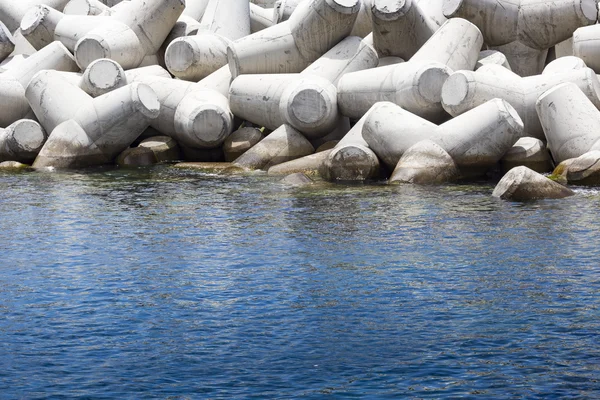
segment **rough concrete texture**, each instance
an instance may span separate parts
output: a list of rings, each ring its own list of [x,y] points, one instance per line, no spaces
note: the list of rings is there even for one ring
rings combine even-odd
[[[16,161],[28,164],[32,163],[46,141],[47,135],[43,128],[34,120],[23,119],[13,123],[5,129],[0,128],[0,161]]]
[[[575,195],[572,190],[524,166],[520,166],[512,169],[502,178],[493,191],[492,196],[507,200],[520,201],[524,201],[542,199],[557,199]]]
[[[401,157],[388,182],[389,184],[400,183],[427,184],[438,184],[450,182],[459,178],[460,174],[458,169],[453,159],[446,151],[433,141],[429,140],[422,140],[409,148]]]
[[[177,142],[172,138],[168,136],[155,136],[143,140],[138,146],[150,149],[155,155],[158,162],[169,162],[176,161],[181,159],[181,151]]]
[[[421,140],[428,139],[436,143],[450,155],[460,169],[463,175],[479,175],[497,163],[508,150],[523,135],[523,123],[512,106],[505,101],[498,99],[493,99],[464,114],[438,126],[391,103],[384,102],[374,105],[364,123],[362,135],[370,147],[390,169],[395,168],[403,154],[412,146]]]
[[[566,170],[566,176],[568,183],[579,185],[591,185],[596,186],[600,184],[600,150],[593,150],[573,159]]]
[[[225,156],[225,160],[228,162],[232,162],[240,156],[246,151],[262,140],[264,136],[260,129],[251,127],[242,127],[227,137],[223,144],[223,149]]]
[[[551,172],[553,168],[553,163],[549,152],[545,144],[540,139],[529,137],[523,137],[518,140],[505,154],[501,159],[502,171],[507,172],[511,169],[518,166],[525,166],[537,172],[542,173]]]
[[[458,71],[451,75],[444,84],[441,95],[442,104],[444,108],[450,115],[457,116],[494,98],[500,98],[509,102],[517,111],[523,120],[525,127],[525,135],[545,140],[541,124],[535,106],[538,97],[546,91],[551,88],[565,82],[572,82],[582,89],[589,99],[593,101],[596,107],[600,108],[600,82],[593,70],[586,68],[522,78],[506,69],[497,65],[487,65],[476,71]]]
[[[565,83],[552,88],[539,97],[536,106],[547,141],[547,146],[557,164],[567,159],[578,157],[591,150],[600,149],[600,113],[596,107],[575,83]]]
[[[287,124],[283,124],[250,149],[243,154],[233,162],[233,165],[245,169],[261,169],[266,170],[275,165],[314,153],[314,148],[306,138],[299,132]]]

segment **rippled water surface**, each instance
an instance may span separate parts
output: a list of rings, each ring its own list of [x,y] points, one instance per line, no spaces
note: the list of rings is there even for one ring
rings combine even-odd
[[[492,185],[425,187],[349,186],[321,184],[306,188],[289,188],[266,176],[227,177],[161,166],[152,169],[0,174],[0,398],[42,398],[437,398],[441,397],[526,398],[600,398],[600,233],[600,193],[581,189],[573,198],[520,204],[491,199]]]

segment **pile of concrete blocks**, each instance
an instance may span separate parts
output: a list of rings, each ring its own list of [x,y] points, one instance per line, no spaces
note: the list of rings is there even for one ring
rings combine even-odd
[[[265,170],[271,175],[302,173],[334,182],[386,180],[390,183],[434,184],[506,174],[498,197],[553,197],[545,192],[514,190],[514,182],[555,188],[542,175],[562,163],[560,177],[586,176],[576,182],[595,182],[594,170],[583,168],[600,154],[600,39],[597,0],[19,0],[0,0],[0,160],[31,164],[35,168],[77,168],[105,164],[134,166],[173,161],[228,162],[226,171]]]

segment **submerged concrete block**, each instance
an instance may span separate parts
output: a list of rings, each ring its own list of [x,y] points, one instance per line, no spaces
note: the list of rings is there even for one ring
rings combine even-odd
[[[380,56],[384,57],[391,56],[400,57],[407,60],[412,57],[439,28],[444,21],[435,18],[422,6],[427,1],[410,0],[406,1],[388,0],[373,0],[372,9],[372,22],[374,46]]]
[[[34,168],[75,168],[110,163],[121,152],[126,148],[147,128],[151,120],[159,115],[160,104],[155,92],[147,85],[135,83],[118,89],[99,97],[90,100],[81,106],[73,117],[57,126],[52,132],[33,164]]]
[[[314,148],[306,138],[299,132],[287,124],[283,124],[246,152],[233,162],[234,166],[245,169],[262,169],[266,170],[275,165],[298,158],[314,153]]]
[[[547,141],[547,146],[557,164],[565,160],[578,157],[592,150],[600,150],[600,113],[597,108],[575,83],[565,83],[552,88],[539,97],[536,107]]]
[[[572,82],[582,89],[598,108],[600,108],[600,83],[593,70],[586,68],[558,73],[552,73],[522,78],[502,67],[495,65],[486,65],[475,72],[469,71],[457,71],[449,77],[442,88],[442,105],[449,114],[455,116],[459,115],[494,98],[501,98],[509,102],[517,111],[523,120],[525,127],[525,135],[541,139],[545,139],[539,117],[535,107],[538,97],[548,89],[565,82]]]
[[[227,54],[227,48],[233,41],[250,35],[250,15],[249,4],[247,0],[211,0],[204,14],[198,31],[196,35],[181,37],[170,43],[165,52],[165,62],[169,71],[178,78],[197,82],[228,63]]]
[[[43,128],[35,121],[27,119],[23,119],[13,123],[6,128],[0,128],[0,161],[16,161],[29,164],[33,161],[46,141],[47,135]]]
[[[270,167],[267,171],[268,175],[286,175],[296,173],[302,173],[308,175],[318,175],[320,170],[330,154],[334,149],[330,149],[328,150],[322,151],[293,160]]]
[[[159,162],[155,154],[151,149],[144,147],[134,147],[132,148],[127,148],[116,157],[115,163],[122,167],[137,167],[153,165]]]
[[[381,172],[380,163],[378,157],[369,147],[362,134],[364,124],[369,113],[368,111],[338,143],[327,156],[319,171],[322,178],[329,181],[338,182],[361,182],[379,178]]]
[[[479,27],[485,38],[485,42],[491,46],[505,45],[511,42],[519,41],[529,47],[540,50],[547,49],[570,37],[577,28],[593,24],[597,21],[598,12],[595,0],[564,0],[556,1],[534,0],[445,0],[443,6],[443,14],[449,18],[458,17],[467,19]]]
[[[493,99],[439,126],[432,123],[394,104],[387,102],[378,103],[373,107],[364,123],[363,132],[364,139],[381,160],[391,169],[395,168],[402,155],[412,146],[421,140],[428,139],[434,142],[448,152],[464,175],[478,175],[495,165],[523,134],[523,123],[514,108],[504,100]]]
[[[225,155],[225,161],[232,162],[235,160],[245,152],[262,140],[264,136],[260,129],[251,127],[242,127],[227,137],[223,144],[223,151]]]
[[[154,154],[156,156],[157,162],[169,162],[179,160],[181,159],[181,151],[177,142],[172,138],[168,136],[155,136],[143,140],[137,147],[149,148]]]
[[[309,0],[300,4],[296,9],[289,20],[235,41],[228,47],[228,59],[232,77],[236,78],[240,74],[293,73],[302,71],[350,33],[352,29],[361,5],[360,0]]]
[[[453,159],[442,147],[430,140],[422,140],[409,148],[401,157],[388,182],[389,184],[400,183],[427,184],[438,184],[450,182],[459,178],[460,174],[458,169]]]
[[[502,178],[493,191],[492,196],[500,198],[505,200],[522,201],[541,199],[558,199],[574,195],[572,190],[555,182],[532,170],[524,166],[520,166],[512,169]]]
[[[506,153],[501,159],[502,171],[507,172],[511,169],[518,166],[525,166],[539,173],[551,172],[553,168],[553,163],[546,145],[540,139],[529,137],[523,137],[518,140]]]

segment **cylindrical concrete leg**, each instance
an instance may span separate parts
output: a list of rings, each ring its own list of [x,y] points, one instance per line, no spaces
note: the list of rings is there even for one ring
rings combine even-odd
[[[332,84],[336,85],[341,77],[347,73],[374,68],[377,66],[379,60],[376,51],[357,36],[348,36],[312,64],[301,73],[306,74],[310,74],[319,76],[329,80]]]
[[[28,164],[32,163],[47,139],[47,135],[43,128],[35,121],[27,119],[22,119],[11,124],[5,129],[0,128],[0,161],[16,161]]]
[[[109,12],[110,8],[99,0],[70,0],[65,6],[63,12],[67,15],[94,16],[99,15],[103,13]]]
[[[272,26],[273,24],[273,9],[266,9],[259,6],[253,3],[250,3],[250,25],[251,33],[255,33],[262,30]]]
[[[264,169],[266,170],[272,166],[314,153],[314,148],[306,138],[299,132],[286,123],[271,133],[257,144],[236,159],[233,165],[244,169]]]
[[[197,82],[220,68],[228,63],[227,56],[227,47],[232,43],[227,39],[219,34],[201,32],[196,35],[177,38],[172,42],[168,46],[165,53],[165,62],[168,69],[173,75],[181,79]]]
[[[342,114],[351,118],[357,119],[363,116],[377,101],[390,101],[422,117],[432,121],[439,121],[445,118],[445,114],[441,105],[441,89],[451,71],[447,66],[437,63],[424,64],[409,62],[350,73],[343,76],[338,83],[338,103]]]
[[[214,148],[220,146],[227,137],[233,131],[233,115],[230,110],[228,100],[218,92],[207,90],[199,90],[190,93],[183,98],[179,104],[175,113],[175,135],[172,135],[176,140],[186,146],[197,148]]]
[[[138,67],[142,61],[146,54],[143,47],[134,31],[124,24],[115,21],[111,23],[104,25],[89,32],[78,41],[75,47],[75,57],[79,66],[84,69],[93,61],[103,58],[109,58],[119,63],[125,70]]]
[[[593,149],[597,149],[594,145],[600,141],[600,113],[578,86],[569,82],[552,88],[539,97],[536,106],[547,141],[548,148],[557,164],[569,158],[576,158]]]
[[[414,55],[410,60],[412,62],[438,62],[447,66],[453,70],[473,70],[476,66],[480,51],[483,44],[483,36],[477,27],[468,21],[460,18],[452,18],[443,24],[419,50]]]

